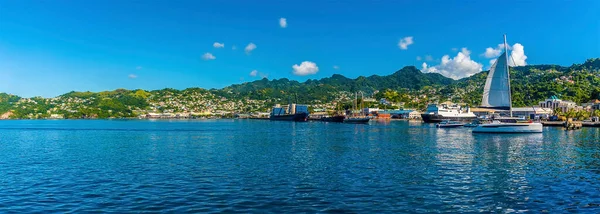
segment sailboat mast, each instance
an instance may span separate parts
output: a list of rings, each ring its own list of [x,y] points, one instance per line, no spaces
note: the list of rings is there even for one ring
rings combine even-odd
[[[510,117],[512,117],[513,116],[512,111],[512,100],[510,82],[510,69],[508,57],[508,52],[506,34],[504,34],[504,46],[506,57],[506,66],[507,76],[508,88],[509,102],[510,104],[509,109]]]

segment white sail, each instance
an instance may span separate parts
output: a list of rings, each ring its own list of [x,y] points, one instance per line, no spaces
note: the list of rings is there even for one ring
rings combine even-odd
[[[480,106],[487,108],[499,109],[508,110],[511,108],[510,85],[509,84],[509,73],[507,64],[507,54],[505,51],[496,61],[490,69],[489,73],[487,77],[483,93],[482,105]]]

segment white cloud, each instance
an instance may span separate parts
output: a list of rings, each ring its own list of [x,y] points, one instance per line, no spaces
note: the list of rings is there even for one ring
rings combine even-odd
[[[236,50],[238,48],[236,46],[232,46],[232,50]]]
[[[292,66],[294,75],[301,76],[312,75],[317,73],[319,69],[315,62],[305,61],[298,65],[296,64]]]
[[[498,44],[496,48],[488,47],[483,54],[486,58],[492,58],[500,56],[504,48],[504,44]]]
[[[257,70],[252,70],[249,75],[253,77],[257,76],[258,72]]]
[[[409,45],[410,45],[414,43],[413,38],[412,36],[408,36],[410,37],[406,37],[401,39],[400,40],[398,44],[399,48],[403,50],[407,50]]]
[[[136,66],[136,70],[141,70],[142,68],[142,66]]]
[[[515,43],[512,47],[511,56],[512,59],[509,59],[509,65],[514,66],[522,66],[527,65],[526,61],[527,57],[524,52],[524,46],[519,43]]]
[[[258,47],[253,43],[249,43],[245,48],[245,52],[248,54],[251,54],[249,53]]]
[[[426,55],[425,58],[426,61],[433,61],[433,57],[430,55]]]
[[[224,48],[224,46],[225,48],[224,43],[215,42],[213,45],[214,48]]]
[[[510,67],[511,66],[522,66],[527,65],[526,61],[527,57],[524,52],[524,47],[523,45],[519,43],[515,43],[515,44],[511,46],[509,44],[508,49],[511,50],[510,57],[512,57],[508,59]],[[500,56],[503,51],[504,47],[504,44],[498,44],[496,48],[488,47],[484,53],[482,54],[487,58],[495,58],[499,56]],[[490,59],[490,66],[494,63],[496,59],[492,59],[491,61]]]
[[[336,65],[335,66],[334,64],[333,69],[338,70],[339,70],[340,67]]]
[[[202,59],[207,60],[213,60],[217,58],[212,54],[207,52],[208,53],[205,53],[202,57]]]
[[[137,78],[137,75],[133,74],[129,74],[128,77],[128,78],[133,79]]]
[[[269,75],[262,72],[256,71],[258,70],[252,70],[249,74],[249,76],[256,77],[256,76],[260,76],[262,78],[267,78],[268,76]]]
[[[280,18],[279,20],[279,24],[281,28],[286,28],[287,26],[287,19],[285,18]]]
[[[417,56],[416,59],[417,61],[421,61],[423,59],[419,56]]]
[[[448,55],[443,55],[441,64],[435,66],[429,67],[426,62],[422,64],[422,71],[430,73],[439,73],[447,77],[454,79],[458,79],[471,76],[481,71],[482,71],[482,64],[476,62],[470,59],[470,51],[466,48],[462,48],[460,52],[453,58]]]

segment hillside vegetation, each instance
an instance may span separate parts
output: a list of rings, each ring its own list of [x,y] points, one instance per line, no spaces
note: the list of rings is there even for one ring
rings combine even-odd
[[[455,80],[433,73],[423,73],[413,66],[407,66],[390,75],[384,76],[375,75],[353,79],[336,74],[328,78],[300,82],[283,78],[271,80],[265,79],[234,85],[220,89],[189,88],[184,90],[166,89],[150,91],[117,89],[113,91],[95,92],[70,92],[54,98],[24,98],[0,92],[0,114],[12,110],[14,118],[45,118],[53,114],[59,114],[69,118],[111,118],[132,117],[149,112],[198,112],[215,111],[244,112],[267,111],[273,104],[280,103],[284,104],[290,101],[311,104],[319,108],[336,108],[330,104],[334,101],[349,103],[355,92],[362,92],[368,97],[379,99],[383,98],[407,108],[423,109],[428,102],[442,102],[448,100],[459,103],[465,103],[471,106],[479,106],[487,71],[482,72],[467,78]],[[586,60],[583,64],[577,64],[567,67],[555,65],[531,65],[510,68],[513,103],[515,107],[531,106],[553,95],[565,100],[570,100],[581,103],[594,99],[600,99],[600,58]]]

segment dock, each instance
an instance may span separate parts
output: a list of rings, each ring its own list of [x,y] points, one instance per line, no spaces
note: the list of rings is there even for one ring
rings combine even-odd
[[[566,125],[566,121],[542,121],[543,126],[548,126],[561,127],[565,127]],[[600,122],[589,122],[587,121],[583,122],[575,121],[575,123],[577,123],[583,127],[600,127]]]
[[[568,121],[567,123],[566,121],[564,128],[565,126],[565,130],[572,130],[581,129],[582,127],[582,122],[578,121]]]
[[[600,127],[600,122],[581,122],[582,126],[585,127]]]
[[[564,127],[566,121],[543,121],[541,122],[543,126],[551,126]]]

